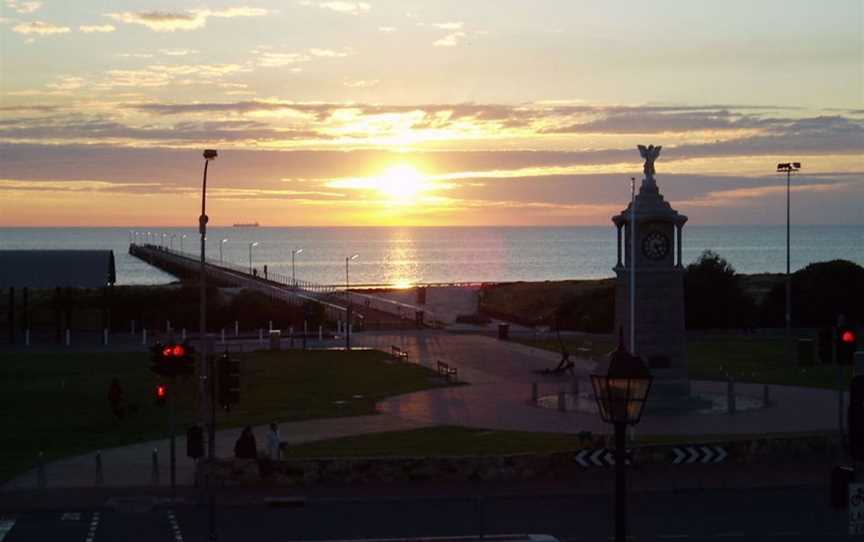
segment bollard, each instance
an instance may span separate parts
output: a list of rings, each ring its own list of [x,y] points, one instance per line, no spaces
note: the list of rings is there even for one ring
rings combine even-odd
[[[103,345],[107,346],[109,343],[109,335],[108,330],[107,328],[103,330]]]
[[[558,410],[562,412],[566,412],[566,392],[564,391],[559,391],[558,394]]]
[[[101,454],[101,450],[97,450],[95,457],[96,468],[95,485],[102,485],[104,481],[103,470],[102,458]]]
[[[225,330],[223,327],[221,330],[221,343],[224,344],[225,344],[226,340],[225,334]]]
[[[268,332],[273,330],[273,323],[271,319],[269,322],[268,320]]]
[[[734,378],[730,377],[727,383],[727,404],[728,414],[735,414],[736,410],[735,398],[734,391]]]
[[[182,342],[185,342],[187,339],[187,332],[185,328],[183,328],[181,334],[182,338]]]
[[[152,468],[151,479],[152,485],[159,485],[159,475],[158,454],[158,450],[154,447],[152,454]]]
[[[239,321],[235,320],[234,327],[234,333],[235,337],[238,337],[239,335]]]
[[[532,382],[532,396],[531,394],[533,404],[538,404],[539,398],[539,386],[538,382]]]
[[[147,331],[148,330],[144,329],[142,331],[142,345],[147,345]]]
[[[319,342],[322,342],[323,340],[323,327],[324,326],[320,325],[318,327],[318,338]]]
[[[41,489],[46,487],[46,477],[44,459],[44,453],[40,451],[37,457],[37,486]]]
[[[70,345],[71,347],[71,333],[70,329],[66,328],[65,339],[65,346],[69,347]]]
[[[579,379],[575,376],[572,381],[572,394],[576,397],[578,397],[580,384],[579,383]]]
[[[171,324],[170,320],[166,320],[166,333],[170,333],[171,331]]]
[[[30,340],[30,329],[26,329],[25,332],[25,346],[28,347],[29,347],[31,343]]]
[[[766,407],[770,405],[770,396],[769,391],[770,389],[768,384],[764,384],[763,387],[763,407]]]
[[[133,335],[136,333],[136,322],[133,320],[131,320],[130,323],[130,334]]]
[[[259,328],[258,333],[258,335],[259,343],[263,345],[264,340],[263,337],[263,330]]]

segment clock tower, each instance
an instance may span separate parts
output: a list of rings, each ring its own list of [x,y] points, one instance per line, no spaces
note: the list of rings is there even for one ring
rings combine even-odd
[[[617,230],[617,263],[614,269],[616,273],[615,332],[623,331],[624,344],[630,349],[631,329],[631,300],[635,301],[632,316],[635,321],[634,331],[635,353],[642,357],[654,377],[650,402],[656,406],[674,408],[685,405],[690,394],[687,366],[684,314],[684,269],[682,265],[682,229],[688,218],[674,210],[661,194],[654,178],[654,162],[659,155],[661,147],[639,145],[639,150],[645,160],[644,171],[645,175],[638,192],[627,208],[612,218]],[[635,223],[635,246],[631,244]],[[631,297],[631,280],[636,283]]]

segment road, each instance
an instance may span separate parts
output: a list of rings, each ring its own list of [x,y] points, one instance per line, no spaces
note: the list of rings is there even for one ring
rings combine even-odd
[[[612,534],[611,495],[578,495],[400,498],[316,498],[279,508],[266,505],[262,500],[217,509],[218,541],[252,542],[460,535],[515,533],[550,534],[565,542],[605,542]],[[812,488],[690,491],[637,494],[630,501],[632,539],[638,541],[813,541],[847,540],[847,513],[828,508],[825,490]],[[0,542],[102,542],[106,541],[153,542],[195,542],[207,540],[207,509],[192,503],[174,506],[105,508],[85,510],[76,509],[26,512],[6,515],[0,522]],[[12,527],[3,539],[3,526]]]

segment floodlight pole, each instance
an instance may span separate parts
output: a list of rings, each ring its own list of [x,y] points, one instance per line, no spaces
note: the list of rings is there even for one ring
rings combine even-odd
[[[791,243],[791,214],[790,210],[791,206],[790,188],[791,182],[791,172],[797,172],[800,168],[800,162],[778,163],[777,171],[786,173],[787,180],[786,187],[786,266],[785,289],[785,330],[784,353],[785,362],[790,365],[792,364],[792,343],[791,320],[791,251],[790,247]]]

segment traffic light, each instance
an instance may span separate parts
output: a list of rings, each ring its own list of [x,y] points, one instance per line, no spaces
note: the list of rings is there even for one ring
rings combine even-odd
[[[837,340],[836,344],[838,364],[847,365],[852,365],[855,352],[857,348],[857,335],[854,329],[848,326],[840,326],[837,330]]]
[[[197,459],[204,456],[204,436],[202,427],[196,425],[187,429],[187,456],[194,459]]]
[[[849,446],[850,455],[854,461],[864,461],[864,375],[860,375],[853,377],[850,386],[850,392],[847,418],[848,422]]]
[[[227,352],[218,358],[218,401],[227,410],[230,406],[239,402],[240,392],[240,369],[239,360],[231,358]]]
[[[155,404],[158,406],[162,406],[166,403],[168,391],[166,386],[162,384],[157,384],[155,391]]]
[[[151,348],[151,370],[157,374],[164,376],[174,376],[194,373],[195,363],[195,352],[193,347],[183,344],[171,344],[163,345],[157,341]]]

